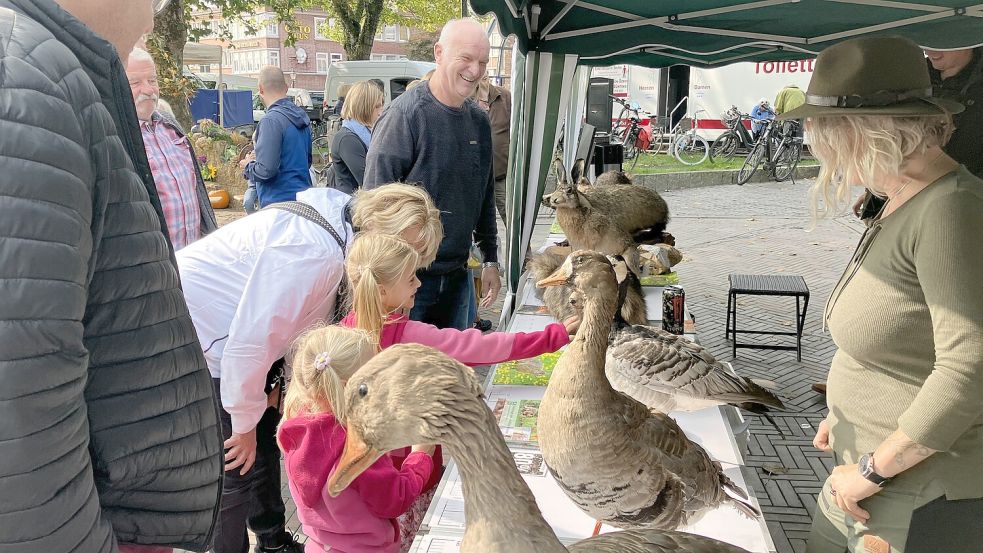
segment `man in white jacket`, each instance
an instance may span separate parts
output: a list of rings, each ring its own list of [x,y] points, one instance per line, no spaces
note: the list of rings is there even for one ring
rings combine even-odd
[[[280,455],[275,438],[280,413],[269,405],[268,376],[276,376],[271,368],[286,355],[292,342],[305,330],[320,322],[331,322],[340,284],[344,276],[344,254],[353,237],[353,223],[369,230],[400,235],[418,247],[425,258],[432,261],[441,238],[439,214],[424,190],[397,183],[357,195],[349,220],[350,196],[333,189],[314,188],[298,193],[294,207],[309,210],[304,214],[277,208],[277,204],[229,224],[177,253],[185,296],[221,403],[226,465],[222,502],[213,551],[217,553],[242,553],[248,550],[247,525],[258,537],[257,551],[302,552],[285,528],[285,508],[280,495]]]

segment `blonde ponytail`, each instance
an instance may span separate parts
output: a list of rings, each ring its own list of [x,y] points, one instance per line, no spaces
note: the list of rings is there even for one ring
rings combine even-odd
[[[332,325],[317,327],[305,333],[295,342],[291,359],[292,377],[286,391],[284,402],[284,421],[304,414],[333,413],[338,420],[343,422],[347,411],[344,393],[344,382],[374,354],[374,346],[368,334],[364,331]]]
[[[398,237],[375,233],[359,233],[349,251],[346,261],[346,271],[352,285],[353,297],[353,310],[356,316],[356,328],[366,330],[378,345],[381,335],[381,331],[389,314],[382,296],[381,286],[391,286],[410,271],[418,267],[420,256],[412,246]]]

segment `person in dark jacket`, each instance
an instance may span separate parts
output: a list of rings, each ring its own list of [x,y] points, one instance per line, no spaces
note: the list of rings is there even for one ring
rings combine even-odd
[[[295,200],[296,193],[311,187],[310,169],[312,161],[311,141],[312,135],[310,120],[305,110],[294,103],[287,95],[288,88],[282,69],[272,66],[266,66],[259,72],[259,94],[267,108],[267,113],[258,124],[256,132],[255,150],[241,162],[246,180],[256,184],[260,207],[265,207],[272,203]]]
[[[174,251],[164,231],[164,217],[142,141],[138,119],[121,59],[153,25],[153,0],[0,0],[0,128],[0,276],[0,505],[0,549],[6,553],[68,552],[105,553],[172,548],[201,551],[209,547],[221,492],[222,438],[214,389],[180,285]]]
[[[362,81],[354,85],[347,94],[342,114],[343,119],[342,128],[334,136],[331,146],[333,181],[333,187],[350,195],[361,187],[365,169],[365,160],[371,139],[371,131],[384,106],[384,97],[382,92],[369,81]]]
[[[485,30],[472,19],[458,19],[446,23],[434,48],[437,68],[432,78],[399,96],[380,116],[367,157],[363,188],[370,189],[392,182],[419,182],[432,196],[441,212],[445,235],[434,263],[418,273],[421,284],[410,318],[445,328],[468,329],[473,323],[469,318],[470,272],[467,265],[473,240],[482,251],[482,307],[492,306],[501,289],[501,266],[498,262],[498,235],[494,197],[493,151],[490,125],[487,115],[471,98],[477,81],[485,74],[490,48]]]

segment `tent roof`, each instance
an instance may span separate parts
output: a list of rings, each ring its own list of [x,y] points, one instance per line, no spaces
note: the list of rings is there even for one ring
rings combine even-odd
[[[735,62],[809,58],[836,42],[862,35],[878,34],[906,36],[922,46],[937,49],[967,48],[983,45],[983,5],[972,0],[925,1],[917,3],[888,0],[765,0],[746,2],[714,0],[470,0],[477,13],[495,12],[504,34],[516,34],[521,52],[532,50],[560,54],[577,54],[584,65],[608,65],[624,63],[654,67],[674,65],[713,66]]]
[[[189,42],[185,44],[183,52],[183,64],[201,64],[222,63],[222,47],[218,45],[212,45]]]

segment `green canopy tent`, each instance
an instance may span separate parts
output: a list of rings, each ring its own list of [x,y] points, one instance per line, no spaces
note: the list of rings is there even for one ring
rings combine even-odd
[[[925,47],[941,50],[974,47],[983,44],[983,3],[960,1],[901,2],[890,0],[764,0],[749,2],[705,0],[469,0],[475,13],[495,13],[503,34],[517,37],[513,65],[513,112],[508,179],[507,293],[502,321],[510,317],[519,281],[560,128],[566,118],[565,144],[573,144],[580,125],[589,66],[624,64],[660,67],[682,64],[708,68],[741,61],[769,61],[812,58],[829,45],[861,35],[902,35]],[[565,148],[565,161],[570,167],[574,148]]]

